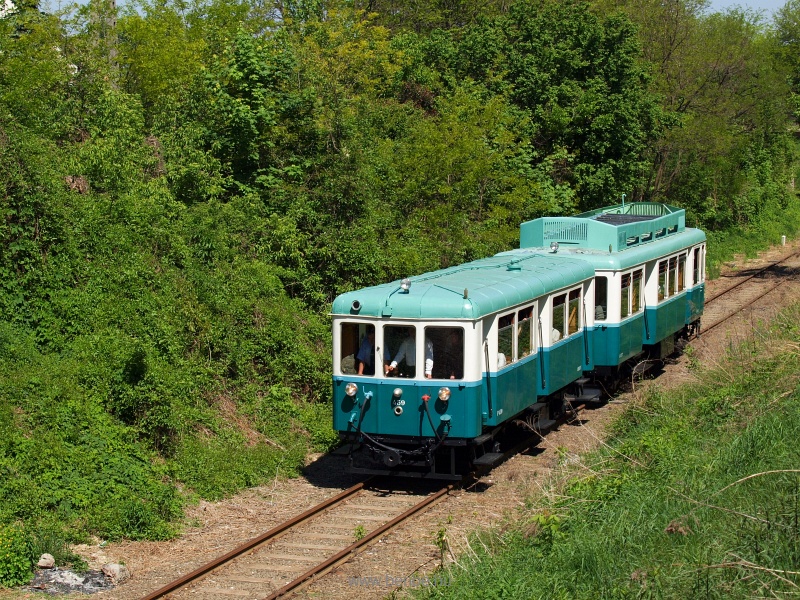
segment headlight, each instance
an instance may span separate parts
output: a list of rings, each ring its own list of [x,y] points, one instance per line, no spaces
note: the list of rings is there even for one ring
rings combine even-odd
[[[393,396],[396,398],[400,398],[402,395],[403,391],[402,389],[398,387],[393,390]]]
[[[444,402],[448,402],[450,398],[451,394],[451,391],[449,387],[443,387],[439,389],[438,396],[439,399]]]
[[[354,397],[358,391],[358,387],[356,383],[351,382],[346,384],[345,389],[345,393],[350,397]]]

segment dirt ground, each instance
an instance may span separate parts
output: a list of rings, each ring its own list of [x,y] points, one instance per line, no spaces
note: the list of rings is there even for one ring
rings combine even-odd
[[[747,311],[731,325],[722,326],[693,340],[689,351],[663,371],[655,380],[636,383],[631,390],[598,409],[582,411],[580,419],[548,433],[538,446],[501,464],[470,489],[457,491],[420,516],[416,517],[297,595],[309,598],[375,599],[385,597],[404,583],[407,589],[416,583],[412,577],[430,575],[442,562],[469,550],[468,535],[477,529],[495,527],[514,520],[518,510],[533,498],[541,497],[564,464],[581,465],[581,454],[602,445],[609,424],[622,412],[630,401],[648,385],[677,385],[695,379],[698,366],[714,366],[734,342],[752,335],[757,323],[769,320],[784,306],[797,299],[800,283],[793,280],[759,302],[758,309]],[[344,472],[346,458],[327,455],[312,458],[302,479],[277,480],[268,485],[250,489],[226,501],[214,503],[203,502],[188,509],[186,522],[191,524],[179,538],[166,542],[121,542],[75,548],[94,569],[107,562],[124,562],[133,576],[128,582],[111,591],[97,594],[97,598],[121,600],[138,599],[358,481]],[[736,275],[800,248],[800,242],[795,241],[761,254],[757,259],[728,262],[721,277],[707,283],[706,297],[711,297],[734,283]],[[447,542],[444,553],[435,541],[443,535]],[[14,598],[29,598],[35,595],[16,592]]]

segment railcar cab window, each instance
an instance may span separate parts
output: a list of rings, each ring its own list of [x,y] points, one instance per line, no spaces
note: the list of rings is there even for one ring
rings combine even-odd
[[[385,347],[384,368],[384,375],[394,377],[413,378],[424,375],[427,379],[432,376],[433,354],[433,348],[431,340],[426,335],[422,344],[418,344],[416,327],[407,325],[396,326],[392,325],[383,327],[383,338]],[[421,365],[417,363],[419,359],[423,361]]]
[[[580,301],[581,295],[580,288],[576,288],[566,293],[554,296],[552,302],[552,322],[551,343],[554,343],[562,339],[578,332],[581,326],[582,320],[580,309]]]
[[[464,378],[464,329],[459,327],[426,327],[425,336],[431,343],[433,352],[432,359],[432,379],[450,379],[459,380]]]
[[[338,357],[339,371],[345,375],[353,375],[374,376],[376,371],[375,330],[373,325],[364,323],[341,323],[340,340]]]

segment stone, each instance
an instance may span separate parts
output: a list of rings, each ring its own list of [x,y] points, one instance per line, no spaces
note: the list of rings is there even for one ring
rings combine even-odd
[[[50,554],[44,553],[46,554],[42,554],[37,564],[38,567],[44,569],[52,569],[55,565],[55,561],[54,557]]]
[[[130,573],[125,565],[117,563],[108,563],[101,567],[102,572],[116,585],[121,583],[130,578]]]

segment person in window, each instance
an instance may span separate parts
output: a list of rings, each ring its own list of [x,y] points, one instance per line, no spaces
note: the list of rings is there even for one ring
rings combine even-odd
[[[375,334],[374,327],[370,326],[368,329],[356,356],[358,363],[358,369],[357,373],[360,375],[375,375]]]
[[[413,378],[416,364],[416,329],[412,327],[407,328],[408,336],[401,344],[399,349],[394,359],[390,364],[385,367],[385,374],[388,375],[396,370],[399,363],[405,360],[406,365],[413,371],[408,376]],[[431,342],[426,335],[425,342],[425,378],[432,378],[433,360],[433,347]]]

